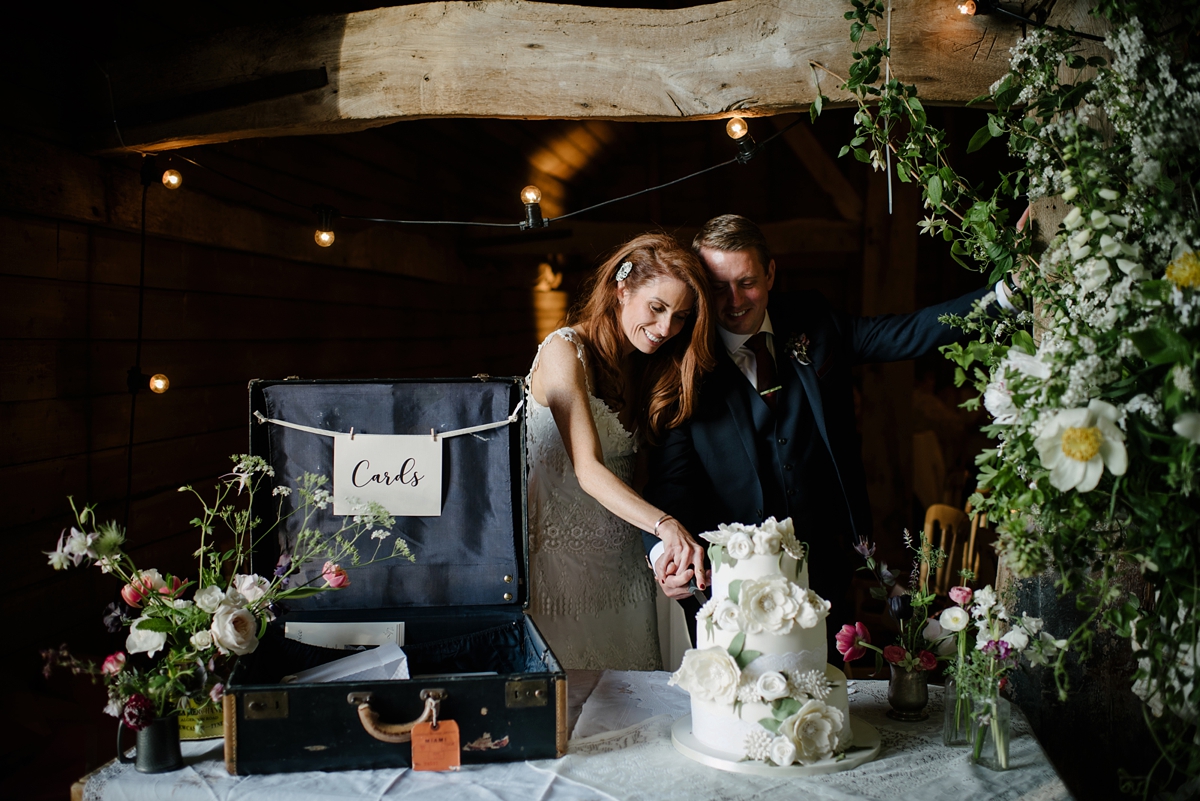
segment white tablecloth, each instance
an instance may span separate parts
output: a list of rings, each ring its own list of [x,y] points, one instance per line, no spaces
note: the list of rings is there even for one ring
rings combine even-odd
[[[184,744],[185,769],[170,774],[140,775],[129,765],[114,763],[94,775],[85,786],[86,801],[144,801],[167,798],[182,801],[335,801],[339,799],[478,799],[482,801],[569,801],[623,799],[653,801],[698,801],[702,799],[817,799],[835,801],[854,799],[949,801],[972,798],[1054,801],[1070,797],[1018,711],[1014,709],[1010,770],[996,773],[969,763],[965,749],[948,749],[941,744],[941,689],[930,686],[930,719],[919,723],[899,723],[886,717],[886,682],[851,681],[850,713],[877,727],[883,744],[879,759],[851,771],[806,778],[771,778],[728,773],[697,764],[678,753],[670,742],[671,722],[689,711],[687,694],[666,685],[669,673],[606,672],[584,705],[566,756],[557,760],[465,767],[457,773],[423,773],[402,769],[232,777],[224,770],[220,741]]]

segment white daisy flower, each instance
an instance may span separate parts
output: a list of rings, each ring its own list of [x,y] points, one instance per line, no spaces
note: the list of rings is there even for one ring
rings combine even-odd
[[[1086,408],[1069,409],[1058,413],[1051,419],[1035,442],[1043,465],[1051,471],[1051,485],[1063,492],[1075,489],[1080,492],[1090,491],[1096,487],[1106,466],[1113,475],[1123,475],[1129,463],[1124,443],[1124,435],[1116,425],[1120,415],[1115,406],[1093,398]]]

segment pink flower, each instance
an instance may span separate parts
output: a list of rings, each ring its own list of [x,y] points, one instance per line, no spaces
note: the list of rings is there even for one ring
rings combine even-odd
[[[224,693],[224,684],[217,682],[211,689],[209,695],[210,699],[215,703],[220,703]]]
[[[936,668],[937,664],[937,659],[935,655],[926,650],[921,650],[918,654],[919,665],[922,670],[932,670]]]
[[[890,645],[883,648],[883,656],[886,661],[890,663],[897,664],[901,663],[907,655],[906,651],[903,647],[895,645]]]
[[[133,731],[138,731],[151,723],[156,715],[153,703],[143,695],[135,693],[126,701],[122,715],[123,720],[126,726]]]
[[[102,664],[101,671],[104,676],[114,676],[122,671],[126,663],[127,656],[124,652],[118,651],[107,657]]]
[[[949,589],[949,597],[953,602],[962,606],[966,606],[971,600],[973,596],[973,592],[969,587],[961,586],[956,586]]]
[[[169,577],[168,581],[161,587],[157,590],[160,594],[171,597],[180,593],[190,582],[183,582],[177,577]]]
[[[843,625],[840,631],[835,634],[836,647],[839,653],[843,655],[844,660],[848,662],[861,658],[866,653],[866,649],[860,643],[870,644],[869,632],[860,621],[852,626],[848,624]]]
[[[134,608],[140,608],[144,596],[140,582],[128,584],[123,587],[120,594],[125,603]]]
[[[322,575],[326,582],[328,587],[337,589],[347,587],[350,582],[348,575],[345,570],[338,565],[328,560],[324,565]]]

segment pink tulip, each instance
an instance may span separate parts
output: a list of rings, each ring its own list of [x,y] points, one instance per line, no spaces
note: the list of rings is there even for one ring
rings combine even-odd
[[[883,657],[888,663],[898,664],[906,658],[907,652],[903,647],[895,645],[890,645],[883,648]]]
[[[102,664],[101,671],[105,676],[113,676],[121,672],[125,665],[127,657],[123,652],[118,651],[107,657]]]
[[[849,662],[860,658],[866,653],[866,649],[860,643],[870,643],[869,632],[860,621],[853,625],[845,624],[835,635],[836,649],[842,654],[845,661]]]
[[[161,594],[170,597],[172,597],[180,593],[190,582],[183,582],[177,577],[172,577],[157,591]]]
[[[953,602],[962,606],[966,606],[971,600],[973,596],[973,592],[969,587],[961,586],[957,586],[949,589],[949,597]]]
[[[144,596],[142,593],[142,587],[140,582],[136,581],[134,583],[128,584],[123,587],[120,594],[125,603],[134,608],[140,608]]]
[[[920,668],[924,670],[933,670],[937,665],[937,659],[935,655],[925,649],[919,652],[918,657]]]
[[[327,561],[324,566],[322,575],[325,580],[328,587],[338,589],[348,586],[350,582],[348,575],[344,569],[331,561]]]

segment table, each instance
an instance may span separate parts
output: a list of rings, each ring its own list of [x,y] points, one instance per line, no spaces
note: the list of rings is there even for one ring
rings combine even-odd
[[[675,751],[670,739],[671,722],[690,711],[687,694],[667,684],[669,673],[607,671],[600,675],[578,675],[576,685],[596,684],[580,708],[565,758],[465,768],[453,773],[423,773],[402,769],[232,777],[224,771],[221,740],[183,744],[187,768],[170,774],[144,775],[115,761],[90,776],[84,788],[85,801],[142,801],[164,797],[182,801],[337,801],[341,799],[475,799],[491,801],[613,801],[697,801],[701,799],[819,799],[823,801],[862,799],[933,801],[973,798],[1051,801],[1071,798],[1019,712],[1014,707],[1010,770],[997,773],[969,763],[966,750],[941,745],[942,688],[930,686],[930,719],[916,723],[902,723],[886,718],[886,682],[862,680],[849,682],[851,714],[878,728],[883,743],[879,759],[852,771],[805,778],[776,778],[727,773],[695,763]]]

